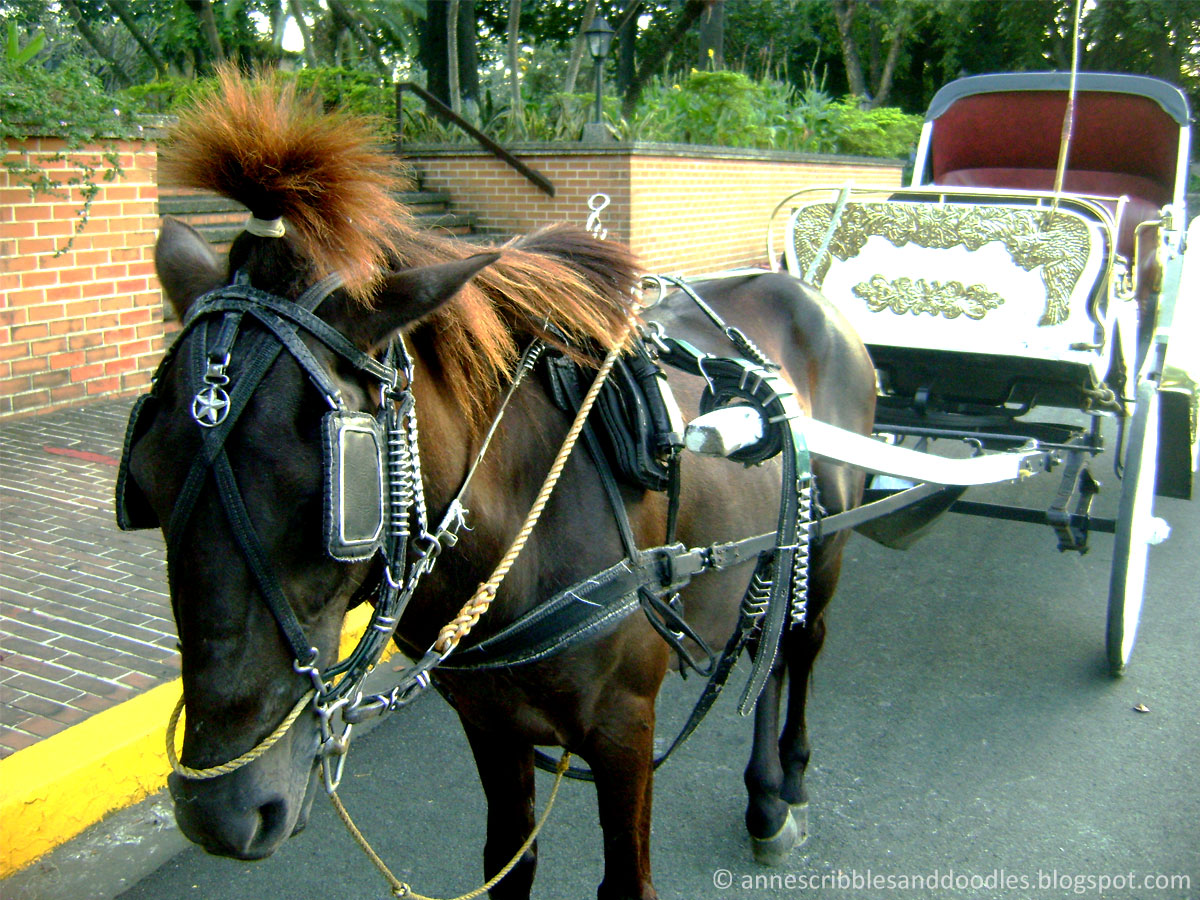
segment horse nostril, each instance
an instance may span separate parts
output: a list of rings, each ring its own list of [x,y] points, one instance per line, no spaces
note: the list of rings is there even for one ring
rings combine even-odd
[[[269,847],[272,851],[290,835],[291,827],[289,822],[288,805],[283,798],[275,798],[265,803],[259,807],[260,827],[254,843],[261,847]]]

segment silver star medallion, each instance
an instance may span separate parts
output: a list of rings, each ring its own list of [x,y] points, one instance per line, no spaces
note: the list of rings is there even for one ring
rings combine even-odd
[[[220,424],[227,416],[230,404],[230,398],[226,391],[216,385],[211,385],[196,395],[193,401],[191,413],[196,422],[204,427],[214,427]]]

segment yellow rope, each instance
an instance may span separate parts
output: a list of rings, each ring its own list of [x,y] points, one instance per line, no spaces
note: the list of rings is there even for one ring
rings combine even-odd
[[[635,306],[620,337],[604,360],[589,390],[586,395],[550,469],[543,485],[515,539],[487,582],[483,583],[463,606],[456,617],[441,629],[434,644],[434,649],[443,654],[449,653],[474,627],[493,601],[499,586],[522,551],[540,516],[565,466],[567,460],[583,428],[591,408],[617,359],[623,351],[627,340],[636,322],[637,307]]]
[[[234,771],[259,758],[278,742],[307,707],[313,698],[316,690],[309,690],[296,704],[288,715],[270,735],[257,745],[233,760],[210,768],[196,769],[182,765],[179,761],[175,748],[175,738],[178,721],[184,708],[184,700],[182,695],[169,719],[166,735],[166,749],[168,760],[176,773],[195,780],[211,779]]]
[[[472,900],[488,891],[503,879],[519,862],[525,853],[532,845],[548,818],[564,776],[569,766],[570,753],[564,751],[556,770],[556,778],[545,807],[529,836],[506,865],[483,885],[451,900]],[[408,884],[399,880],[390,870],[352,820],[348,812],[335,792],[331,792],[330,797],[336,811],[353,838],[389,884],[394,896],[414,900],[439,900],[418,893]]]

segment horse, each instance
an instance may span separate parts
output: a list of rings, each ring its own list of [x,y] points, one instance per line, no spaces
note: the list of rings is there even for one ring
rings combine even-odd
[[[245,296],[269,295],[280,322],[318,294],[309,328],[295,329],[285,348],[248,314],[183,329],[155,379],[152,405],[136,415],[127,440],[125,487],[166,536],[169,591],[180,642],[185,719],[180,759],[186,771],[223,764],[277,732],[269,749],[236,770],[201,780],[174,772],[168,782],[182,833],[212,853],[243,859],[265,858],[305,825],[319,779],[320,722],[303,700],[312,674],[334,664],[343,617],[385,575],[379,554],[335,559],[324,541],[328,485],[322,421],[333,405],[374,416],[394,400],[370,374],[399,335],[406,353],[423,497],[431,519],[442,515],[477,462],[460,505],[468,526],[423,575],[400,619],[393,641],[416,660],[488,575],[517,532],[572,421],[537,378],[518,379],[521,349],[537,339],[590,363],[625,340],[639,269],[627,248],[568,225],[552,227],[488,250],[419,229],[393,195],[405,178],[393,155],[379,149],[370,124],[341,112],[316,109],[292,89],[225,69],[217,92],[184,115],[161,151],[163,180],[221,194],[245,204],[252,218],[223,258],[191,226],[165,218],[154,253],[160,283],[177,317],[185,323],[210,293],[237,283]],[[431,678],[452,704],[469,741],[488,806],[483,873],[489,878],[516,855],[533,828],[535,747],[562,747],[586,761],[593,774],[604,841],[601,900],[657,897],[651,876],[650,834],[656,694],[678,657],[644,615],[633,614],[559,654],[499,669],[432,668]],[[804,413],[865,435],[873,424],[874,372],[862,343],[825,300],[789,275],[768,273],[713,280],[694,287],[711,309],[732,321],[775,362]],[[809,674],[825,635],[823,611],[836,590],[845,533],[817,540],[810,561],[806,621],[786,629],[753,713],[753,748],[745,771],[747,832],[764,857],[779,861],[797,841],[810,748],[804,717]],[[579,451],[569,455],[543,513],[467,643],[493,636],[546,598],[609,567],[626,552],[593,460]],[[676,538],[692,548],[771,531],[781,490],[779,460],[749,466],[689,454],[682,460]],[[681,591],[682,613],[694,634],[717,647],[733,630],[753,566],[743,563],[699,576]],[[705,351],[729,355],[728,341],[688,297],[677,291],[643,314],[642,320]],[[663,493],[620,485],[632,535],[642,547],[661,543],[670,506]],[[861,501],[862,473],[817,458],[813,466],[821,510],[838,513]],[[489,894],[497,900],[529,898],[538,856],[535,841]],[[684,417],[695,416],[705,379],[670,375]],[[205,433],[231,406],[237,419],[214,448]],[[294,626],[315,657],[297,660]],[[256,386],[244,397],[236,389],[253,371]]]

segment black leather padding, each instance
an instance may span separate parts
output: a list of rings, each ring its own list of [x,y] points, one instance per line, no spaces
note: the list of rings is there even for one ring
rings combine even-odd
[[[335,409],[325,415],[323,423],[323,444],[325,489],[324,516],[327,551],[332,558],[343,561],[368,560],[382,545],[386,520],[387,484],[385,457],[387,443],[384,429],[374,416],[367,413]]]
[[[137,398],[132,408],[126,429],[115,489],[115,510],[118,527],[124,531],[138,530],[157,527],[160,523],[145,494],[131,477],[129,472],[131,448],[146,433],[158,407],[157,398],[152,394],[145,394]]]
[[[672,482],[669,460],[683,447],[682,424],[671,410],[674,403],[665,375],[640,346],[617,360],[595,403],[589,421],[595,427],[606,456],[620,480],[634,487],[656,491],[668,491]],[[582,370],[568,357],[549,354],[545,358],[551,396],[562,409],[573,414],[578,408],[594,373]]]

